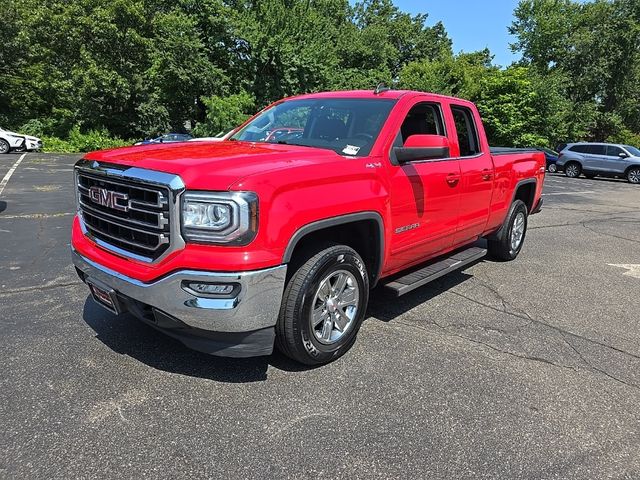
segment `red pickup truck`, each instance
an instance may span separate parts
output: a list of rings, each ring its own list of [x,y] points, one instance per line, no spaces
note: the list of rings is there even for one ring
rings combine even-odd
[[[72,257],[80,277],[89,287],[96,302],[115,313],[128,312],[196,350],[218,355],[239,357],[271,354],[274,344],[286,355],[305,364],[322,364],[336,359],[352,346],[366,312],[370,289],[376,284],[398,296],[488,255],[499,260],[513,260],[523,247],[528,215],[540,210],[545,168],[544,153],[504,149],[490,150],[477,109],[468,101],[421,92],[378,89],[310,94],[281,100],[258,113],[222,143],[196,142],[131,147],[90,153],[75,165],[78,213],[73,222]]]

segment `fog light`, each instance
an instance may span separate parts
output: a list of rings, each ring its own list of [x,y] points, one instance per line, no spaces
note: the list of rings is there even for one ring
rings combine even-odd
[[[239,284],[235,283],[222,284],[220,283],[194,282],[183,282],[183,288],[190,293],[197,295],[220,297],[231,297],[239,288]]]

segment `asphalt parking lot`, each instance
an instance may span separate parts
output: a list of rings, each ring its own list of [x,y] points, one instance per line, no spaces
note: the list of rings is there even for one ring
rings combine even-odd
[[[532,217],[521,257],[510,263],[483,261],[392,302],[375,290],[367,319],[351,352],[328,366],[305,371],[280,355],[244,360],[221,359],[194,352],[128,316],[115,317],[94,304],[70,265],[69,235],[73,209],[72,166],[78,155],[27,154],[0,194],[0,442],[0,478],[171,478],[194,477],[227,478],[532,478],[640,478],[640,188],[618,180],[569,179],[561,175],[547,175],[543,212]],[[20,156],[0,155],[0,180]]]

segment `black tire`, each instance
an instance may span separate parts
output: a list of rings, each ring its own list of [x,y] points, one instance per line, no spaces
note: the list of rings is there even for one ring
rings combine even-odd
[[[285,289],[276,329],[276,346],[283,353],[294,360],[307,365],[321,365],[335,360],[348,351],[356,340],[357,333],[365,316],[369,292],[369,281],[365,264],[356,251],[345,245],[326,244],[303,255],[298,262],[298,266],[291,264],[290,268],[294,269]],[[318,326],[312,326],[312,311],[317,301],[317,295],[323,281],[332,275],[340,275],[342,271],[351,275],[349,280],[357,282],[357,290],[353,289],[353,295],[358,301],[353,318],[339,338],[335,342],[328,344],[320,340],[316,334]],[[330,328],[336,328],[337,323],[333,322]]]
[[[550,163],[547,169],[549,173],[556,173],[557,171],[557,167],[555,163],[551,164]]]
[[[10,144],[6,141],[2,139],[0,139],[0,154],[6,154],[10,152],[11,148],[10,149]]]
[[[496,260],[503,261],[508,261],[513,260],[517,257],[521,250],[525,240],[528,221],[528,211],[526,206],[522,200],[515,200],[511,206],[503,225],[494,238],[488,239],[488,252],[489,256]],[[516,220],[522,213],[521,219],[524,221],[522,236],[515,250],[511,245],[512,234]]]
[[[581,166],[578,162],[573,161],[568,163],[564,166],[564,172],[567,177],[572,178],[578,178],[580,175],[582,171],[582,167]]]
[[[640,184],[640,167],[632,167],[627,171],[626,178],[629,183],[636,184]]]

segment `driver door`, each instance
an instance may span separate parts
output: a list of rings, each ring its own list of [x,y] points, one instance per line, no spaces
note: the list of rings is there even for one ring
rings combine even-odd
[[[460,164],[457,158],[421,160],[401,163],[395,157],[393,146],[390,152],[390,193],[392,230],[391,255],[391,266],[394,270],[418,263],[451,248],[458,224],[460,193]],[[410,108],[397,134],[394,147],[401,147],[411,135],[425,134],[446,135],[442,104],[430,101],[417,100]]]

